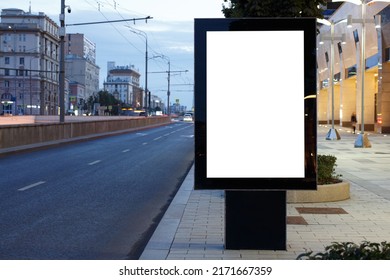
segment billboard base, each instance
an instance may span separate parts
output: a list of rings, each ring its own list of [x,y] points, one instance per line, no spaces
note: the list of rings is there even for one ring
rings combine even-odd
[[[286,250],[286,191],[230,191],[225,191],[225,248],[236,250],[242,249],[257,250]]]

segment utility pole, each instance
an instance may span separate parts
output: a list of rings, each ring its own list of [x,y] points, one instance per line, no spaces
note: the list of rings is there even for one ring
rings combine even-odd
[[[59,96],[60,118],[60,123],[64,123],[65,121],[65,101],[64,103],[65,95],[65,41],[65,33],[66,35],[65,26],[65,0],[61,0],[61,5],[60,24],[60,28],[59,32],[60,38],[60,63],[59,84]]]
[[[171,71],[170,68],[170,61],[168,61],[168,71],[164,71],[150,72],[148,73],[167,73],[168,75],[168,81],[167,98],[167,111],[168,117],[170,114],[170,79],[171,73],[184,73],[189,71],[187,70],[181,70]]]

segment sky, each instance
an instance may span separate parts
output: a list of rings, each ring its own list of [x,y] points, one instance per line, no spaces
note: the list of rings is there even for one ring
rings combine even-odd
[[[148,88],[153,94],[162,98],[165,104],[167,100],[168,78],[168,60],[170,64],[171,75],[170,84],[170,99],[171,103],[178,99],[181,105],[187,106],[187,110],[193,107],[194,61],[194,55],[193,28],[194,18],[223,18],[222,9],[223,0],[101,0],[65,0],[65,4],[71,8],[71,13],[65,13],[65,24],[86,23],[150,17],[153,19],[120,22],[114,23],[94,24],[71,26],[66,27],[66,33],[82,33],[90,40],[96,44],[96,63],[100,68],[100,88],[107,76],[107,61],[115,61],[116,66],[134,65],[141,75],[140,85],[145,88],[145,55],[146,45],[145,36],[138,33],[146,34],[148,41]],[[28,12],[30,8],[33,14],[43,12],[59,25],[59,16],[61,9],[61,0],[18,0],[8,1],[0,0],[0,9],[13,8],[18,8]],[[142,30],[140,32],[133,29]]]

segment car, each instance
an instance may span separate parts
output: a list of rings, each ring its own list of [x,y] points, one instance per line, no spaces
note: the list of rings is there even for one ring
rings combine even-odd
[[[183,117],[183,121],[188,121],[192,122],[193,120],[192,115],[190,114],[185,114]]]

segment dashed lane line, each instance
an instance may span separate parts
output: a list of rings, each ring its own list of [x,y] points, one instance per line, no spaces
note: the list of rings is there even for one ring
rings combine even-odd
[[[47,182],[43,181],[40,181],[35,183],[34,183],[26,186],[19,189],[17,190],[20,191],[24,191],[32,188],[43,184]]]
[[[101,162],[101,160],[97,160],[89,163],[87,164],[91,166],[97,164]]]

